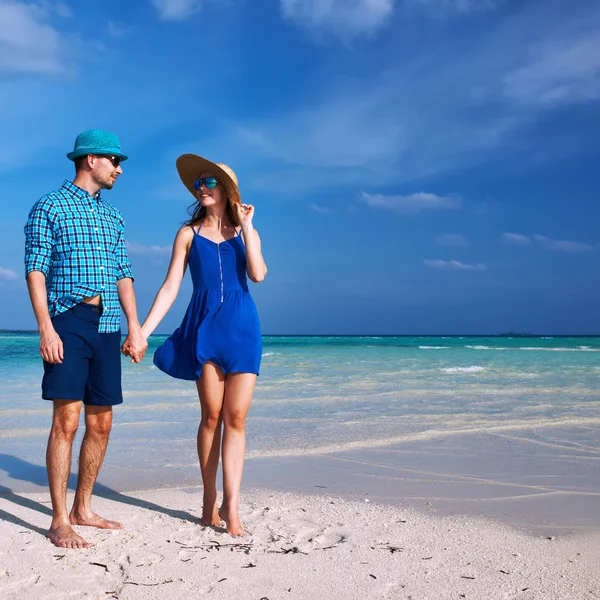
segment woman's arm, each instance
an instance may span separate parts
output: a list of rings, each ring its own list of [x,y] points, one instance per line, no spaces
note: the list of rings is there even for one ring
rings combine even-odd
[[[254,206],[247,204],[243,204],[237,209],[246,249],[246,260],[247,274],[251,281],[258,283],[263,281],[267,272],[267,267],[262,255],[260,238],[257,231],[253,227],[252,220],[254,213]]]
[[[172,305],[176,298],[187,266],[189,250],[194,233],[190,226],[185,226],[178,231],[173,245],[173,249],[170,263],[167,274],[163,283],[156,296],[150,311],[145,320],[142,326],[142,333],[146,339],[149,337],[162,320]]]

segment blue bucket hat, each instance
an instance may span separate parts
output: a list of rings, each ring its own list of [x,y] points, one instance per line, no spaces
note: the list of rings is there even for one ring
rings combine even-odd
[[[78,135],[75,141],[74,150],[67,154],[67,158],[72,161],[79,157],[91,154],[106,155],[114,155],[120,157],[123,162],[129,157],[121,152],[120,143],[118,137],[114,134],[103,130],[95,129],[82,132]]]

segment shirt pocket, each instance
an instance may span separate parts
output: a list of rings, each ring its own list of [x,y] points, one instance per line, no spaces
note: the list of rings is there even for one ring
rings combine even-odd
[[[59,260],[64,260],[75,251],[80,251],[89,250],[94,247],[95,233],[95,220],[87,215],[79,211],[64,211],[56,222],[55,237],[55,250]]]

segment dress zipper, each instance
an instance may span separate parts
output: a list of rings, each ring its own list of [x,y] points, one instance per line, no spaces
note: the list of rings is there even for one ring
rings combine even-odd
[[[223,278],[222,265],[220,251],[220,244],[217,244],[218,257],[219,263],[220,275],[221,295],[221,303],[223,303]]]

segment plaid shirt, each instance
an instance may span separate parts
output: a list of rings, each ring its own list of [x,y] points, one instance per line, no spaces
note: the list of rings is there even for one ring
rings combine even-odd
[[[123,278],[133,278],[124,240],[124,220],[119,211],[100,197],[100,192],[91,197],[89,193],[66,180],[60,189],[42,197],[31,209],[25,228],[25,267],[26,275],[32,271],[40,271],[45,275],[50,317],[61,313],[76,305],[84,298],[101,295],[103,308],[98,330],[101,334],[120,330],[120,306],[115,282]]]

